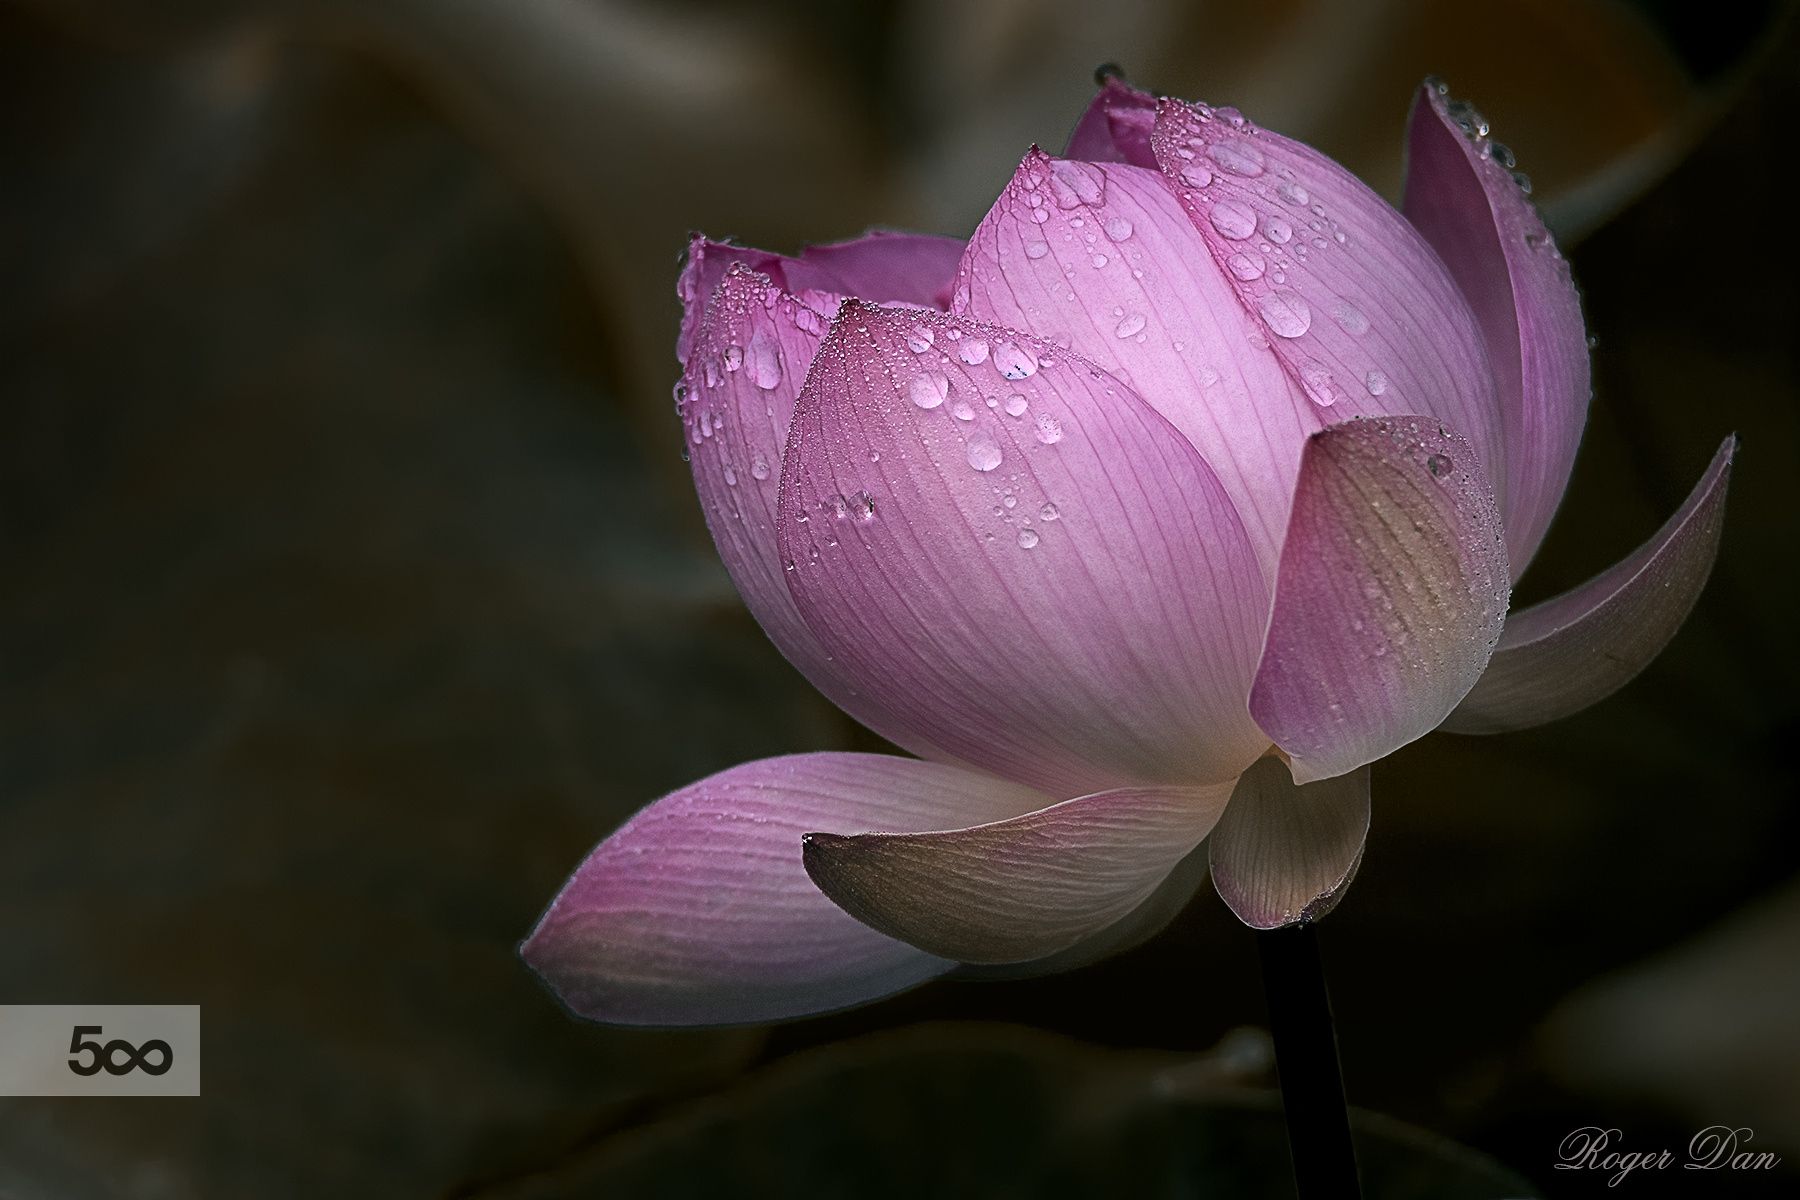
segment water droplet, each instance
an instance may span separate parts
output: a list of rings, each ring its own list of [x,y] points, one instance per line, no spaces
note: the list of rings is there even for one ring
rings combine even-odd
[[[1045,223],[1049,220],[1050,214],[1048,210],[1043,208],[1036,208],[1031,211],[1031,219],[1036,223],[1041,224]]]
[[[1453,461],[1447,456],[1440,454],[1433,454],[1427,458],[1426,465],[1432,476],[1440,478],[1450,474],[1454,467]]]
[[[1516,157],[1511,149],[1504,143],[1497,141],[1489,141],[1487,148],[1489,157],[1501,167],[1510,170],[1516,166]]]
[[[778,350],[775,340],[764,330],[758,329],[752,338],[749,350],[749,359],[752,380],[758,388],[766,391],[775,389],[781,382],[782,372]]]
[[[1004,409],[1009,416],[1018,417],[1023,415],[1028,410],[1029,402],[1023,394],[1012,394],[1005,400]]]
[[[1366,333],[1370,327],[1367,317],[1355,306],[1347,300],[1340,298],[1333,303],[1330,310],[1331,315],[1341,328],[1353,335],[1360,335]]]
[[[1038,371],[1039,361],[1030,351],[1014,343],[1006,343],[994,349],[992,356],[993,362],[996,368],[1004,378],[1014,381],[1030,377]]]
[[[1107,256],[1103,254],[1095,254],[1092,258],[1092,264],[1096,269],[1103,268],[1108,265],[1109,260]]]
[[[1020,529],[1017,539],[1018,545],[1024,549],[1031,549],[1039,545],[1040,537],[1035,530],[1028,528]]]
[[[934,343],[934,335],[932,330],[923,326],[915,326],[906,334],[906,342],[910,350],[916,354],[921,354],[931,349]]]
[[[1024,246],[1024,252],[1029,259],[1040,259],[1049,253],[1050,246],[1044,241],[1038,240],[1036,241],[1027,241]]]
[[[1045,522],[1054,522],[1060,518],[1060,511],[1054,503],[1046,502],[1039,510],[1039,519]]]
[[[1259,308],[1271,331],[1283,338],[1297,338],[1305,334],[1310,327],[1312,318],[1310,307],[1302,297],[1291,291],[1279,290],[1265,294],[1259,301]]]
[[[1251,209],[1236,201],[1226,200],[1214,205],[1209,215],[1211,223],[1222,236],[1234,240],[1240,240],[1250,237],[1255,230],[1256,219]]]
[[[751,467],[751,474],[753,478],[760,481],[768,479],[771,472],[769,462],[759,453],[753,459]]]
[[[704,382],[709,389],[719,386],[721,379],[719,367],[716,361],[709,356],[704,363]]]
[[[1532,182],[1528,174],[1521,171],[1514,171],[1512,177],[1523,194],[1530,195],[1533,187]]]
[[[1490,131],[1489,123],[1474,106],[1466,101],[1452,100],[1446,105],[1445,112],[1458,126],[1466,134],[1473,137],[1486,137]]]
[[[1121,242],[1131,238],[1133,231],[1133,224],[1127,219],[1120,216],[1114,216],[1107,219],[1104,224],[1105,233],[1113,242]]]
[[[963,342],[957,349],[958,356],[962,362],[968,365],[978,365],[987,359],[989,352],[989,345],[984,339],[972,338]]]
[[[1058,159],[1051,162],[1051,178],[1052,192],[1059,206],[1066,210],[1082,204],[1097,205],[1104,200],[1104,177],[1095,169],[1072,160]]]
[[[877,510],[874,499],[865,491],[857,493],[849,499],[848,507],[850,516],[859,523],[867,524],[875,519]]]
[[[1279,216],[1271,214],[1264,218],[1262,228],[1264,235],[1272,242],[1278,244],[1284,244],[1291,240],[1293,233],[1293,228],[1290,222]]]
[[[1118,323],[1115,329],[1115,333],[1118,338],[1128,338],[1139,333],[1145,328],[1147,321],[1146,317],[1140,313],[1134,312],[1126,315]]]
[[[1329,369],[1316,362],[1309,362],[1302,365],[1301,378],[1304,390],[1310,400],[1321,406],[1329,406],[1335,403],[1339,397],[1336,383]]]
[[[735,469],[728,463],[723,466],[723,477],[728,486],[737,486],[738,478]]]
[[[1305,187],[1296,182],[1290,181],[1284,181],[1276,186],[1277,195],[1286,202],[1295,206],[1304,207],[1310,202],[1310,194]]]
[[[998,467],[1002,459],[1002,453],[998,445],[992,439],[978,435],[970,440],[967,446],[967,460],[970,466],[978,471],[985,472],[991,471]]]
[[[1184,167],[1181,173],[1183,180],[1193,187],[1198,188],[1204,188],[1210,185],[1213,177],[1211,171],[1198,163]]]
[[[1365,387],[1371,396],[1381,396],[1388,390],[1389,384],[1387,376],[1381,370],[1375,369],[1367,372],[1364,379]]]
[[[803,332],[816,335],[823,333],[826,325],[825,319],[818,313],[810,308],[803,305],[796,307],[793,314],[794,325]]]
[[[975,417],[976,411],[968,402],[960,398],[952,404],[951,412],[955,418],[962,421],[972,421]]]
[[[1056,417],[1046,413],[1039,413],[1035,418],[1036,437],[1039,442],[1046,445],[1054,444],[1062,440],[1064,435],[1062,425]]]
[[[909,395],[913,403],[922,409],[934,409],[943,403],[947,397],[949,389],[949,380],[944,374],[937,372],[929,372],[913,378],[909,384]]]
[[[1260,278],[1265,272],[1265,263],[1259,254],[1234,253],[1227,261],[1227,267],[1237,279],[1248,282]]]
[[[741,347],[734,345],[729,345],[722,354],[724,370],[729,373],[734,373],[740,369],[744,360],[744,353]]]

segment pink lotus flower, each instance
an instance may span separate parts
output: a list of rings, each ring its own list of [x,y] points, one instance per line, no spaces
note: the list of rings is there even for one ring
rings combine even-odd
[[[1112,81],[1095,100],[1061,159],[1032,149],[969,242],[885,232],[787,257],[696,239],[683,275],[680,403],[696,485],[720,554],[748,605],[776,644],[833,702],[918,759],[842,752],[749,762],[675,792],[638,813],[583,862],[522,948],[527,960],[578,1014],[619,1023],[761,1022],[865,1002],[968,964],[1072,965],[1139,937],[1187,893],[1202,840],[1217,890],[1242,921],[1262,929],[1315,918],[1333,906],[1356,870],[1369,822],[1369,763],[1436,728],[1489,733],[1531,726],[1582,709],[1625,683],[1662,649],[1695,601],[1715,555],[1734,440],[1728,437],[1689,499],[1647,545],[1577,590],[1508,616],[1509,586],[1531,560],[1566,486],[1590,396],[1586,333],[1569,269],[1479,116],[1428,84],[1413,107],[1403,216],[1327,157],[1221,109],[1153,98]]]

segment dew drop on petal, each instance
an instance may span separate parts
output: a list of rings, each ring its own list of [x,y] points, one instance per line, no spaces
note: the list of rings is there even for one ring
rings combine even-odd
[[[1388,390],[1389,384],[1388,378],[1382,371],[1375,369],[1367,372],[1364,379],[1365,388],[1371,396],[1381,396]]]
[[[1085,164],[1065,159],[1058,159],[1051,162],[1051,176],[1052,192],[1059,206],[1066,209],[1084,205],[1098,205],[1104,200],[1104,177]]]
[[[1050,247],[1046,241],[1038,240],[1025,242],[1024,251],[1027,257],[1034,260],[1042,258],[1049,253]]]
[[[1141,313],[1133,312],[1124,316],[1118,323],[1115,329],[1116,336],[1121,339],[1131,337],[1139,333],[1145,328],[1147,321],[1146,317]]]
[[[955,418],[962,421],[972,421],[975,417],[976,411],[968,402],[960,398],[952,404],[951,411]]]
[[[1020,529],[1017,539],[1019,546],[1024,549],[1032,549],[1039,544],[1040,536],[1035,530],[1028,528]]]
[[[1109,239],[1115,242],[1121,242],[1131,238],[1133,231],[1133,224],[1127,219],[1120,216],[1114,216],[1107,219],[1104,224],[1104,230]]]
[[[978,365],[987,359],[989,352],[989,345],[984,339],[972,338],[961,343],[957,350],[958,356],[962,362],[968,365]]]
[[[1041,521],[1050,522],[1058,520],[1061,514],[1054,502],[1046,502],[1039,510],[1039,517]]]
[[[913,403],[922,409],[934,409],[943,403],[947,397],[949,389],[949,380],[944,374],[937,372],[929,372],[913,378],[909,384],[909,396]]]
[[[1311,401],[1320,406],[1329,406],[1335,403],[1339,397],[1336,382],[1328,368],[1316,362],[1308,362],[1301,367],[1301,378],[1304,390]]]
[[[992,359],[996,368],[1004,378],[1014,381],[1030,377],[1038,371],[1039,361],[1030,351],[1013,343],[1007,343],[994,349]]]
[[[722,357],[725,371],[734,373],[740,369],[744,360],[744,353],[741,347],[734,345],[729,345],[725,350]]]
[[[1272,332],[1283,338],[1297,338],[1305,334],[1311,326],[1312,314],[1309,306],[1303,298],[1293,291],[1278,290],[1266,294],[1259,299],[1259,310]]]
[[[1056,417],[1046,413],[1039,413],[1034,420],[1037,440],[1042,444],[1049,445],[1059,442],[1064,436],[1062,425]]]
[[[1213,206],[1210,215],[1211,224],[1224,237],[1234,240],[1240,240],[1250,237],[1255,230],[1256,221],[1253,211],[1237,201],[1225,200]]]
[[[749,361],[752,380],[758,388],[767,391],[778,387],[783,377],[778,350],[773,338],[764,330],[758,329],[752,338],[749,349]]]
[[[1265,169],[1265,160],[1260,150],[1246,142],[1227,141],[1213,144],[1208,149],[1208,154],[1214,163],[1226,171],[1239,176],[1250,178],[1261,176]]]
[[[1347,300],[1339,299],[1331,307],[1330,311],[1333,318],[1345,331],[1354,335],[1366,334],[1370,327],[1368,319],[1356,306]]]
[[[1265,270],[1265,262],[1259,254],[1235,253],[1227,261],[1227,267],[1236,279],[1246,282],[1261,278]]]
[[[931,349],[934,343],[934,334],[930,328],[922,326],[915,326],[906,334],[906,342],[910,350],[917,354],[921,354]]]
[[[1426,463],[1427,468],[1434,477],[1444,477],[1451,473],[1454,468],[1453,461],[1447,456],[1440,454],[1433,454],[1427,458]]]
[[[1004,409],[1007,414],[1014,417],[1022,416],[1028,410],[1029,402],[1023,394],[1015,394],[1009,396],[1004,403]]]
[[[1305,207],[1310,201],[1310,194],[1305,187],[1294,181],[1285,181],[1277,185],[1276,191],[1278,196],[1286,202],[1294,206]]]
[[[1279,216],[1272,214],[1264,218],[1262,226],[1264,235],[1272,242],[1278,244],[1284,244],[1291,240],[1293,229],[1291,223]]]
[[[970,440],[967,446],[967,460],[970,466],[978,471],[985,472],[992,471],[1001,464],[1002,453],[997,443],[985,436],[976,436]]]
[[[1211,184],[1213,177],[1209,169],[1196,163],[1186,167],[1181,171],[1182,179],[1194,188],[1204,188]]]
[[[750,471],[753,478],[760,481],[768,479],[771,473],[769,464],[762,455],[758,454],[753,459]]]

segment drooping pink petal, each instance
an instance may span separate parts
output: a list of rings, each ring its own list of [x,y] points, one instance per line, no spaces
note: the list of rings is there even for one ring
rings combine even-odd
[[[852,693],[852,710],[889,738],[923,756],[952,758],[1066,797],[1135,784],[1195,784],[1233,778],[1268,745],[1244,708],[1268,595],[1243,527],[1213,472],[1179,433],[1123,384],[1078,357],[1016,331],[947,315],[848,303],[839,311],[796,407],[780,492],[777,533],[791,592],[830,662],[811,678],[830,694]]]
[[[1510,590],[1498,507],[1466,441],[1427,416],[1357,420],[1325,430],[1307,442],[1279,573],[1266,643],[1250,698],[1250,711],[1276,744],[1290,755],[1293,780],[1302,785],[1352,771],[1435,729],[1477,681],[1499,636]]]
[[[1736,438],[1728,436],[1684,504],[1651,539],[1613,567],[1571,591],[1511,615],[1485,674],[1442,726],[1456,733],[1495,733],[1527,728],[1568,716],[1600,700],[1630,681],[1662,651],[1691,611],[1708,578],[1717,553]]]
[[[1123,917],[1055,953],[1015,963],[974,965],[964,964],[954,975],[960,979],[997,980],[1032,978],[1079,969],[1134,948],[1163,932],[1189,905],[1209,876],[1207,849],[1204,842],[1181,859],[1151,894]]]
[[[1106,79],[1076,126],[1064,152],[1064,158],[1094,162],[1118,162],[1154,169],[1155,161],[1150,142],[1156,107],[1155,97],[1133,87],[1114,75]]]
[[[972,237],[957,277],[955,312],[1031,331],[1069,346],[1124,380],[1189,438],[1218,476],[1245,524],[1267,579],[1272,580],[1302,443],[1319,424],[1311,406],[1290,383],[1276,355],[1248,344],[1245,311],[1161,174],[1130,166],[1054,160],[1033,149]]]
[[[624,1024],[685,1025],[773,1021],[877,999],[942,973],[955,965],[890,938],[853,919],[816,889],[802,864],[802,836],[812,830],[906,832],[1008,818],[1041,807],[1047,799],[1015,785],[941,765],[882,755],[821,753],[767,759],[734,767],[668,795],[638,813],[591,853],[568,881],[521,948],[522,955],[572,1010],[591,1019]]]
[[[825,894],[867,924],[932,954],[972,963],[1015,963],[1057,953],[1118,922],[1149,897],[1180,860],[1207,836],[1233,789],[1228,783],[1197,789],[1125,789],[1077,798],[1017,817],[967,828],[918,834],[843,836],[818,833],[806,838],[805,869]]]
[[[1164,176],[1173,185],[1219,272],[1239,300],[1247,342],[1276,356],[1293,386],[1292,401],[1320,425],[1359,416],[1426,414],[1460,431],[1474,445],[1481,467],[1499,495],[1507,478],[1497,398],[1486,355],[1469,305],[1436,254],[1400,214],[1335,162],[1302,144],[1251,125],[1234,111],[1165,100],[1159,108],[1153,144]],[[1278,404],[1274,397],[1256,396],[1258,406]]]
[[[1245,924],[1258,929],[1270,929],[1320,919],[1338,904],[1360,864],[1370,820],[1370,772],[1367,766],[1333,778],[1297,786],[1281,760],[1269,756],[1244,773],[1208,843],[1214,886],[1223,900]]]
[[[1509,556],[1516,579],[1534,556],[1564,492],[1585,422],[1590,394],[1590,368],[1584,321],[1568,264],[1511,171],[1511,152],[1488,139],[1478,114],[1453,104],[1435,86],[1423,86],[1411,115],[1403,205],[1406,216],[1443,259],[1474,311],[1498,385],[1507,476],[1502,494]]]
[[[735,263],[767,276],[776,287],[811,303],[828,316],[843,296],[945,309],[963,244],[956,239],[875,229],[856,239],[804,248],[798,258],[711,240],[697,234],[691,241],[676,291],[685,308],[677,340],[677,359],[685,364],[702,322],[704,307]]]

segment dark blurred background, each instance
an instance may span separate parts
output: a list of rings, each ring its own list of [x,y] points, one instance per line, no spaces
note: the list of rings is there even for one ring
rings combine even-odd
[[[1800,1195],[1800,808],[1794,804],[1800,255],[1791,224],[1800,42],[1786,5],[1733,0],[1181,3],[639,0],[0,0],[0,1002],[176,1002],[205,1006],[202,1100],[0,1100],[0,1198],[87,1197],[1264,1196],[1231,1162],[1282,1153],[1257,1088],[1272,1082],[1253,942],[1206,890],[1164,935],[1115,961],[1021,983],[946,982],[852,1013],[766,1030],[622,1032],[570,1020],[516,960],[512,947],[588,847],[655,795],[748,757],[874,743],[826,705],[759,635],[710,550],[670,418],[677,257],[690,227],[787,251],[883,223],[967,234],[1031,141],[1058,148],[1108,59],[1148,88],[1232,104],[1335,155],[1392,196],[1410,88],[1438,72],[1516,149],[1574,262],[1597,340],[1595,407],[1567,503],[1518,599],[1530,603],[1611,564],[1675,508],[1726,431],[1743,435],[1719,568],[1688,628],[1640,681],[1582,717],[1506,739],[1428,738],[1377,767],[1375,829],[1358,885],[1323,929],[1351,1101],[1477,1148],[1550,1197]],[[1746,1126],[1789,1161],[1773,1177],[1667,1172],[1622,1183],[1550,1169],[1561,1137],[1583,1124],[1621,1126],[1634,1148],[1681,1147],[1703,1125]],[[1364,1159],[1413,1155],[1479,1177],[1487,1166],[1376,1123]],[[1417,1196],[1506,1195],[1493,1184],[1417,1184]]]

